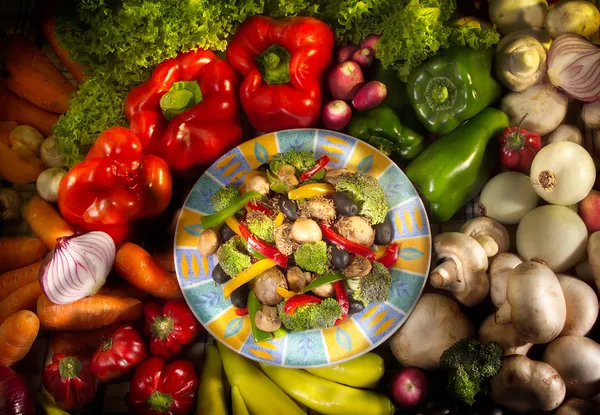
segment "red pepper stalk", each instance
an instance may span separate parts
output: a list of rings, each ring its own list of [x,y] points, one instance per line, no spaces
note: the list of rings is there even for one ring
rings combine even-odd
[[[89,358],[81,356],[68,356],[57,353],[53,355],[51,363],[45,367],[43,374],[43,383],[44,387],[52,396],[57,405],[65,410],[79,409],[90,403],[94,400],[96,393],[96,379],[91,369]]]
[[[399,246],[395,243],[391,243],[386,249],[384,253],[376,262],[379,262],[387,268],[389,268],[397,262],[398,258],[398,252]]]
[[[535,156],[542,146],[541,137],[537,134],[521,128],[522,123],[529,114],[525,114],[517,126],[510,127],[506,127],[499,139],[501,145],[500,154],[500,158],[501,162],[507,169],[521,172],[525,174],[529,174],[532,162]]]
[[[304,181],[309,179],[314,176],[318,172],[326,167],[330,160],[328,156],[324,155],[318,159],[315,165],[311,168],[303,172],[300,177],[300,181]]]
[[[283,254],[274,246],[265,242],[251,234],[250,232],[244,224],[240,223],[239,226],[240,232],[242,236],[248,243],[251,247],[267,258],[272,260],[279,266],[285,269],[287,268],[288,257]]]
[[[126,325],[119,328],[111,335],[106,337],[102,345],[94,354],[91,361],[91,370],[98,379],[104,382],[117,379],[126,374],[139,364],[146,359],[147,355],[145,344],[140,334],[130,325]]]
[[[341,324],[346,318],[348,314],[349,308],[349,300],[344,281],[335,281],[334,286],[337,300],[342,310],[341,316],[335,321],[335,325]]]
[[[297,308],[310,304],[317,304],[321,303],[322,299],[318,297],[312,295],[306,294],[298,294],[287,300],[284,304],[284,312],[290,315],[294,313]]]
[[[328,240],[344,249],[349,252],[366,258],[371,262],[376,259],[375,254],[370,248],[364,246],[349,240],[339,235],[332,230],[329,226],[324,223],[321,223],[321,227],[323,234]]]
[[[157,303],[146,303],[144,307],[145,323],[144,332],[151,337],[149,345],[151,353],[166,360],[170,359],[179,353],[183,345],[189,344],[194,340],[199,329],[196,318],[185,303],[178,301],[168,301],[161,309]]]

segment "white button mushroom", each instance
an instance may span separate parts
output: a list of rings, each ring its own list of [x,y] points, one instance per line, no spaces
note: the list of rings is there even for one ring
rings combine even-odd
[[[246,193],[252,191],[256,191],[263,195],[267,195],[270,190],[270,184],[265,176],[260,174],[258,175],[254,175],[247,180],[240,188],[240,193]]]
[[[334,225],[334,230],[343,237],[351,241],[361,245],[370,247],[374,243],[375,233],[372,227],[366,219],[360,216],[350,216],[348,217],[341,217]]]
[[[502,348],[503,354],[506,356],[516,354],[526,355],[533,345],[534,344],[526,342],[519,338],[514,327],[511,323],[501,324],[497,324],[495,321],[495,315],[493,314],[486,318],[480,327],[479,332],[479,340],[485,344],[492,342],[496,343]]]
[[[220,239],[219,234],[216,230],[212,229],[205,229],[200,235],[197,243],[197,247],[199,254],[206,257],[215,253],[219,247],[220,243]]]
[[[589,285],[577,278],[563,274],[557,274],[566,302],[566,322],[560,336],[573,335],[580,336],[584,336],[591,331],[598,317],[599,311],[599,303],[595,292]]]
[[[492,262],[490,266],[490,296],[493,303],[496,308],[500,307],[505,303],[507,290],[508,279],[512,270],[518,265],[523,262],[518,256],[510,253],[501,253]]]
[[[257,328],[263,331],[268,332],[274,332],[280,328],[282,323],[278,315],[278,311],[276,307],[264,305],[258,310],[255,316],[255,323]]]
[[[322,240],[322,232],[318,224],[314,220],[306,218],[299,218],[293,223],[291,230],[291,235],[293,239],[299,243],[314,243],[318,242]]]
[[[482,216],[471,220],[467,222],[461,227],[460,232],[470,236],[480,243],[485,250],[488,257],[493,257],[499,253],[507,252],[509,248],[510,238],[507,230],[502,224],[490,218]]]

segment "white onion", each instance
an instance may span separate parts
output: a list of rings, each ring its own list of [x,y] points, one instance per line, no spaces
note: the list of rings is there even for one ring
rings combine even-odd
[[[68,304],[96,293],[104,284],[114,262],[116,251],[115,243],[109,235],[103,232],[95,231],[69,237],[59,238],[55,247],[47,256],[39,271],[39,280],[45,295],[55,304]]]
[[[530,177],[533,187],[540,197],[550,203],[563,206],[576,204],[586,197],[592,188],[596,178],[596,171],[593,159],[586,149],[579,145],[569,141],[550,143],[539,151],[532,162]]]
[[[574,266],[586,252],[588,234],[585,224],[575,212],[567,207],[561,206],[546,205],[537,208],[528,213],[522,220],[518,226],[516,238],[517,249],[518,253],[524,261],[535,261],[543,263],[555,272],[563,272]]]
[[[499,174],[488,181],[482,190],[478,207],[479,213],[495,220],[505,225],[516,224],[530,211],[536,207],[539,201],[539,197],[532,187],[529,177],[522,173],[516,172],[505,172]]]

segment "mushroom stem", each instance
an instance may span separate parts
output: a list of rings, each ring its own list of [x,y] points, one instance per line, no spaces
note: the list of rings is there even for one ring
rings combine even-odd
[[[488,257],[491,257],[497,254],[499,250],[498,245],[492,237],[488,235],[475,235],[474,238],[485,250]]]
[[[499,325],[503,324],[507,324],[511,322],[511,306],[507,301],[496,311],[494,319],[495,323]]]
[[[448,258],[441,263],[434,269],[430,275],[430,284],[435,288],[447,290],[453,292],[459,292],[465,290],[465,283],[464,279],[460,279],[460,275],[457,264],[454,259]]]

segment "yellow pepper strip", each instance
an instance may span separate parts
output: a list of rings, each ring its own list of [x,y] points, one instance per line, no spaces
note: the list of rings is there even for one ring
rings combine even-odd
[[[269,259],[264,259],[256,262],[223,285],[223,293],[225,298],[229,298],[232,293],[237,289],[250,281],[254,278],[260,275],[267,270],[271,268],[276,266],[276,264],[273,260]]]
[[[377,246],[377,249],[375,250],[374,251],[376,259],[378,259],[382,257],[386,250],[387,246]]]
[[[280,227],[283,223],[285,219],[285,215],[281,212],[279,212],[276,217],[274,221],[274,225],[276,229],[277,228]]]
[[[235,232],[238,236],[242,237],[239,227],[239,223],[235,217],[231,216],[226,219],[225,222],[229,227],[231,230]]]
[[[278,286],[276,288],[277,295],[278,294],[282,297],[287,300],[287,299],[291,298],[296,295],[296,293],[292,291],[290,291],[282,287]]]
[[[196,415],[203,415],[209,414],[213,415],[227,415],[227,407],[225,397],[224,387],[222,377],[222,364],[219,351],[215,345],[207,345],[206,350],[206,356],[200,378],[199,386],[197,394],[197,398]]]
[[[336,192],[332,185],[324,183],[311,183],[290,191],[288,193],[288,198],[291,200],[307,199],[332,193]]]

